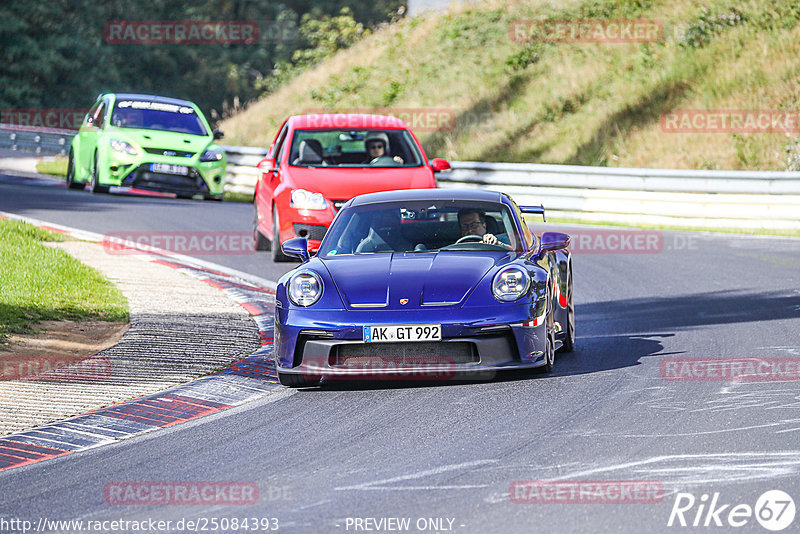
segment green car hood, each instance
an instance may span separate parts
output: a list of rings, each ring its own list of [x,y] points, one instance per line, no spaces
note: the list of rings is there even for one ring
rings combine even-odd
[[[199,152],[203,151],[212,143],[213,139],[211,135],[206,136],[202,136],[156,130],[146,130],[122,128],[114,128],[113,131],[109,130],[108,135],[115,138],[133,143],[143,148],[153,148],[193,152]]]

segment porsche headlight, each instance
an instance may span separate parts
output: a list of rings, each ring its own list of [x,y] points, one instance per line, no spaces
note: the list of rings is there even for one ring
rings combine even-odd
[[[292,190],[290,206],[297,209],[325,209],[327,204],[325,199],[322,194],[310,192],[302,189]]]
[[[131,155],[137,155],[138,151],[133,145],[125,141],[120,140],[111,138],[109,142],[112,149],[118,152],[125,153]]]
[[[492,291],[495,298],[504,302],[509,302],[517,300],[526,294],[530,286],[530,278],[527,272],[520,268],[516,267],[510,267],[498,272],[495,276],[492,283]]]
[[[306,307],[310,306],[319,300],[323,289],[322,282],[318,276],[312,272],[308,271],[303,271],[292,276],[289,281],[287,291],[290,301],[297,306]]]

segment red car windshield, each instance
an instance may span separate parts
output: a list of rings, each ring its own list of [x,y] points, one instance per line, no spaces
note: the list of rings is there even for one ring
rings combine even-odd
[[[391,129],[377,130],[313,129],[301,129],[295,131],[292,141],[289,163],[294,166],[373,167],[418,167],[423,165],[422,156],[408,130]]]

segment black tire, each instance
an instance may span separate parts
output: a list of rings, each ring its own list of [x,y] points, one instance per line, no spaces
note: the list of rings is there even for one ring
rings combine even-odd
[[[70,149],[68,157],[68,165],[66,177],[66,184],[69,189],[83,190],[86,184],[84,183],[75,182],[75,169],[74,154],[72,149]]]
[[[573,299],[573,290],[572,267],[570,263],[567,289],[568,289],[567,305],[568,315],[566,328],[566,332],[560,352],[571,353],[575,348],[575,311]]]
[[[99,179],[99,174],[97,153],[95,153],[93,163],[91,175],[89,183],[89,191],[92,193],[108,193],[109,189],[109,186],[105,186],[98,183]]]
[[[223,201],[224,195],[205,195],[203,200],[210,201],[216,201],[220,202]]]
[[[279,380],[282,385],[290,387],[311,387],[319,385],[322,376],[313,375],[293,374],[289,374],[278,372],[277,375]]]
[[[547,315],[545,331],[546,331],[545,360],[545,365],[538,368],[537,369],[540,374],[547,374],[551,373],[554,365],[555,355],[555,325],[552,304]]]
[[[258,210],[255,201],[253,205],[254,209],[253,232],[254,244],[256,251],[267,251],[271,249],[271,241],[264,236],[258,229]]]
[[[271,254],[274,262],[287,262],[293,259],[283,254],[280,243],[279,232],[279,223],[277,207],[273,204],[273,237],[271,245]]]

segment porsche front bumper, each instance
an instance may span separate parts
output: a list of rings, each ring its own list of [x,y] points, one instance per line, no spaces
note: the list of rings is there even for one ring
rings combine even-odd
[[[275,323],[275,357],[277,369],[280,373],[312,376],[365,378],[374,377],[439,378],[467,377],[505,369],[533,368],[545,365],[545,325],[531,326],[533,306],[529,303],[470,308],[440,308],[394,311],[356,310],[316,311],[276,308]],[[377,324],[441,324],[442,340],[431,342],[363,342],[363,326]]]

